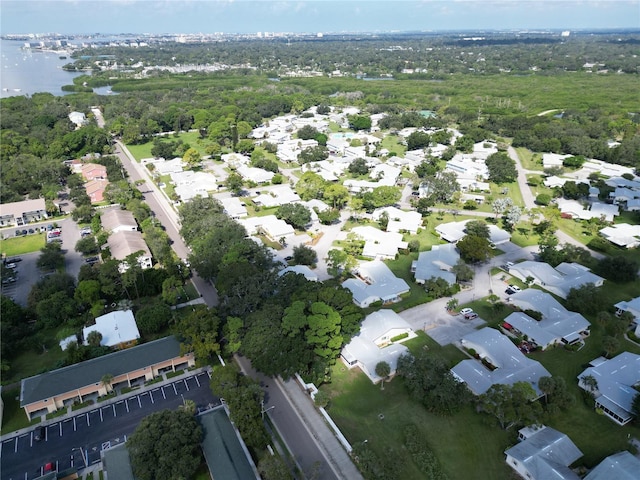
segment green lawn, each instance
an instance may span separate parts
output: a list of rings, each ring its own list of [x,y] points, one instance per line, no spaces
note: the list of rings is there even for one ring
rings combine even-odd
[[[4,406],[2,421],[2,427],[0,431],[0,434],[4,435],[4,434],[36,424],[40,422],[42,418],[38,417],[36,418],[30,424],[24,411],[20,406],[19,398],[20,392],[19,388],[8,390],[2,390],[2,398]]]
[[[3,375],[2,384],[9,384],[20,380],[20,379],[35,375],[39,373],[60,367],[65,358],[65,354],[55,341],[55,344],[47,348],[46,352],[35,352],[29,349],[23,352],[10,362],[10,369],[7,375]],[[51,338],[55,338],[55,331],[48,330],[42,332],[42,337],[46,339],[48,334]]]
[[[409,254],[399,255],[396,259],[385,262],[390,269],[397,277],[405,280],[411,289],[408,295],[399,302],[392,305],[391,307],[394,311],[399,312],[420,304],[426,303],[429,299],[424,287],[416,283],[411,272],[411,263],[418,258],[418,253],[411,253]]]
[[[206,155],[205,150],[210,143],[208,140],[200,138],[199,132],[181,132],[178,136],[170,135],[163,137],[166,141],[174,142],[179,139],[180,139],[191,147],[196,149],[202,156]],[[153,142],[151,141],[143,144],[127,145],[127,147],[136,160],[139,161],[144,158],[152,158],[151,150],[153,146]]]
[[[357,369],[348,370],[339,362],[332,372],[332,383],[321,387],[332,396],[328,411],[352,445],[357,445],[367,440],[368,446],[383,459],[390,455],[398,457],[399,469],[395,478],[408,479],[425,479],[424,475],[417,468],[403,446],[403,431],[405,426],[415,423],[424,440],[437,456],[446,475],[451,479],[494,478],[509,478],[509,470],[504,461],[503,450],[515,442],[514,433],[501,431],[489,418],[475,413],[473,407],[468,407],[453,417],[440,417],[427,412],[422,405],[411,399],[406,392],[402,380],[397,378],[386,384],[383,392]],[[428,343],[429,351],[439,355],[443,351],[434,343]],[[481,464],[481,477],[477,474]],[[384,419],[380,420],[379,414],[384,414]]]
[[[25,236],[16,237],[0,240],[0,251],[10,257],[18,255],[30,253],[38,251],[44,247],[45,243],[45,233],[39,233]]]
[[[391,153],[395,152],[396,155],[402,157],[405,153],[407,149],[406,145],[401,144],[398,136],[394,135],[386,135],[381,142],[381,148],[386,148]]]
[[[543,171],[542,158],[541,154],[534,153],[525,147],[519,147],[515,148],[522,165],[524,169],[528,170],[537,171]]]

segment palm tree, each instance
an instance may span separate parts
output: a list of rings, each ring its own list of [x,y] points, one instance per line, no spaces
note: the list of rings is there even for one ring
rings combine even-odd
[[[587,375],[580,377],[580,379],[585,387],[589,390],[589,392],[593,394],[598,388],[598,384],[596,379],[594,376],[590,375]]]
[[[376,365],[375,369],[375,373],[382,378],[381,383],[381,390],[384,390],[384,382],[390,373],[390,365],[385,361],[381,361]]]
[[[90,346],[99,347],[101,343],[102,338],[103,338],[101,333],[100,332],[96,330],[91,330],[87,335],[86,341]]]
[[[107,373],[102,376],[101,381],[101,382],[108,394],[110,390],[112,390],[112,382],[114,378],[114,375],[110,373]]]
[[[456,309],[457,308],[459,304],[459,300],[455,298],[451,298],[447,303],[446,307],[448,311],[452,311]]]

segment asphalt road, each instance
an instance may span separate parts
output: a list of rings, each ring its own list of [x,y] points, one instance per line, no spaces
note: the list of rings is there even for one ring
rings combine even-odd
[[[117,142],[115,148],[115,153],[128,173],[131,182],[145,180],[138,188],[143,194],[146,202],[154,213],[157,219],[165,228],[166,233],[172,241],[172,247],[180,259],[186,260],[190,252],[179,233],[180,226],[177,214],[159,189],[148,177],[144,171],[145,167],[131,160],[128,155],[124,153],[121,144]],[[208,282],[200,277],[194,272],[192,279],[193,284],[201,295],[208,306],[216,306],[218,303],[218,294],[214,287]]]
[[[18,436],[4,440],[0,446],[0,480],[29,480],[40,476],[42,467],[51,461],[60,471],[72,467],[83,468],[86,462],[90,465],[99,461],[102,450],[126,440],[143,418],[156,411],[167,409],[175,410],[183,403],[183,399],[190,399],[195,401],[197,408],[203,409],[221,404],[219,400],[210,390],[208,372],[203,372],[195,376],[191,376],[160,387],[151,387],[140,393],[126,398],[116,397],[115,402],[109,404],[95,403],[95,409],[73,417],[68,417],[47,425],[45,438],[40,441],[34,441],[33,430]]]
[[[299,468],[308,476],[321,480],[338,480],[325,457],[313,438],[289,402],[286,396],[275,379],[264,375],[252,368],[248,359],[243,357],[235,357],[243,370],[251,377],[259,381],[265,393],[264,409],[284,440],[288,449],[293,456]]]

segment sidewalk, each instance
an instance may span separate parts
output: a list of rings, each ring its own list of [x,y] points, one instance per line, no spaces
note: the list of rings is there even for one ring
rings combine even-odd
[[[350,457],[335,436],[315,407],[310,396],[303,392],[293,378],[283,382],[279,377],[277,381],[286,393],[288,399],[318,445],[324,452],[338,478],[353,480],[362,480],[363,477],[353,463]]]

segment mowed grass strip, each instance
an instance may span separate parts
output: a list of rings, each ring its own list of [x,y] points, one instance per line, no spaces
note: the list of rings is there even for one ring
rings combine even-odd
[[[45,233],[39,233],[37,234],[33,234],[0,240],[0,251],[8,257],[30,253],[38,251],[44,247],[45,243]]]

